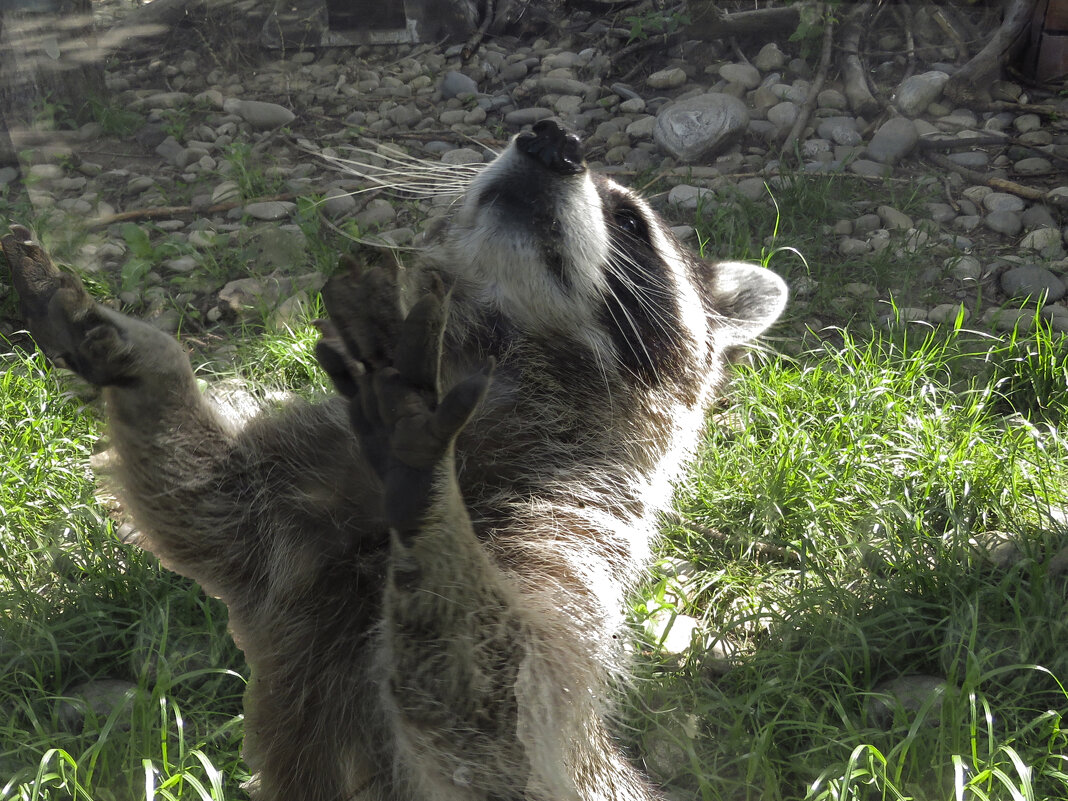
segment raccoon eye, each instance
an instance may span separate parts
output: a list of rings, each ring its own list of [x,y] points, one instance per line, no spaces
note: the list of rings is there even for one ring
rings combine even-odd
[[[616,227],[622,232],[641,239],[647,239],[647,228],[644,220],[635,209],[627,207],[619,207],[613,211],[613,221]]]

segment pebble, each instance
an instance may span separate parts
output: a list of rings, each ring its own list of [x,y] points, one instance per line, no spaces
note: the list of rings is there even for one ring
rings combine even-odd
[[[458,71],[449,71],[443,76],[441,84],[441,93],[443,98],[446,99],[468,95],[473,95],[478,93],[478,84],[474,79]]]
[[[919,136],[915,123],[906,117],[893,117],[885,122],[877,129],[867,147],[868,156],[875,161],[885,164],[895,164],[908,155],[914,148],[918,142]]]
[[[991,192],[982,198],[982,205],[989,211],[994,212],[999,211],[1018,212],[1023,211],[1026,204],[1022,198],[1012,194],[996,192]]]
[[[722,78],[730,83],[738,84],[747,90],[755,89],[761,82],[760,71],[752,65],[740,63],[730,63],[721,66],[718,72]]]
[[[686,83],[687,77],[685,71],[680,68],[676,67],[655,72],[649,75],[646,82],[649,87],[655,89],[674,89],[680,87]]]
[[[244,207],[244,212],[255,219],[267,221],[276,221],[288,218],[296,211],[296,204],[289,201],[262,201],[249,204]]]
[[[1021,231],[1023,226],[1021,216],[1018,212],[1012,211],[999,210],[993,211],[986,215],[983,221],[986,227],[995,232],[1010,236],[1015,236]]]
[[[923,112],[929,105],[940,97],[945,83],[949,80],[949,75],[940,71],[930,71],[908,77],[899,85],[894,94],[893,103],[901,114],[908,117],[914,117]]]
[[[1053,250],[1063,250],[1061,232],[1055,228],[1045,227],[1035,229],[1024,236],[1018,245],[1022,249],[1041,251],[1043,252],[1048,249]]]
[[[1035,301],[1044,297],[1046,302],[1054,302],[1061,299],[1066,294],[1066,287],[1064,281],[1048,269],[1035,265],[1025,265],[1008,270],[1000,276],[1000,284],[1004,292],[1010,297],[1020,299],[1028,299]]]
[[[236,99],[232,98],[224,101],[223,108],[228,113],[236,114],[246,121],[254,130],[271,130],[285,125],[293,121],[296,115],[290,110],[278,104],[264,101]]]
[[[930,675],[907,675],[877,684],[865,702],[865,709],[871,723],[888,731],[896,722],[914,727],[918,713],[926,709],[926,715],[921,724],[933,728],[940,724],[940,712],[947,686],[944,678]],[[905,720],[895,720],[902,714]]]

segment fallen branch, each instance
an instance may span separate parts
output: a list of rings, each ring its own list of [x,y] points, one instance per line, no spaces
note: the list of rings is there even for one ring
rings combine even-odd
[[[831,60],[835,25],[832,17],[827,14],[825,26],[819,69],[810,86],[805,102],[799,110],[798,116],[789,132],[783,141],[779,159],[784,159],[787,154],[792,154],[796,148],[797,143],[809,121],[815,107],[818,95],[822,88],[827,76]],[[821,5],[820,13],[824,13]]]
[[[712,0],[688,0],[687,9],[691,21],[687,28],[688,36],[705,40],[727,39],[733,36],[745,36],[757,34],[767,36],[770,41],[772,31],[793,31],[799,26],[801,2],[782,7],[772,7],[749,11],[727,13],[718,8]]]
[[[1068,195],[1053,195],[1042,190],[1019,184],[1009,180],[988,175],[963,167],[944,156],[933,152],[928,152],[923,155],[930,161],[941,168],[957,172],[964,178],[975,184],[982,184],[1001,192],[1009,193],[1028,200],[1036,201],[1061,208],[1068,208]]]
[[[154,207],[113,214],[91,220],[87,225],[91,229],[102,228],[119,222],[142,221],[178,217],[190,214],[216,214],[259,202],[282,201],[291,201],[308,194],[284,193],[282,194],[215,204],[206,206],[198,205]]]

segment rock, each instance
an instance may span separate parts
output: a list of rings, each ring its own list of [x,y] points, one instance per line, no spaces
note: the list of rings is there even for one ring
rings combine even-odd
[[[907,215],[889,206],[884,205],[877,208],[877,212],[885,228],[893,230],[898,229],[906,230],[912,228],[914,224],[912,219]]]
[[[745,105],[741,100],[730,95],[719,93],[708,93],[695,96],[664,107],[657,116],[654,131],[654,139],[658,145],[680,161],[689,162],[717,153],[741,135],[749,122],[749,115]]]
[[[1016,172],[1022,175],[1031,175],[1048,173],[1054,169],[1051,161],[1042,157],[1030,157],[1019,160],[1013,165]]]
[[[474,79],[460,72],[454,70],[446,73],[443,77],[441,83],[441,91],[443,99],[448,99],[460,96],[478,94],[478,84]]]
[[[185,149],[173,136],[168,136],[155,148],[155,152],[168,163],[175,166],[184,166],[184,164],[180,164],[184,157]]]
[[[223,107],[226,112],[238,115],[256,130],[271,130],[287,124],[295,119],[295,114],[290,110],[278,104],[262,101],[236,99],[232,98],[224,101]]]
[[[760,85],[761,79],[760,73],[758,69],[751,65],[742,63],[730,63],[720,67],[719,74],[722,78],[730,83],[738,84],[748,90],[754,89]]]
[[[861,143],[862,138],[857,128],[857,122],[853,117],[837,116],[823,119],[817,127],[817,132],[820,137],[831,140],[840,145],[857,145]]]
[[[288,295],[292,287],[292,281],[271,276],[266,278],[247,277],[230,281],[218,292],[218,300],[221,307],[229,309],[234,314],[241,315],[250,310],[260,310],[274,308],[281,298]]]
[[[676,67],[654,72],[645,81],[650,88],[657,89],[672,89],[680,87],[686,83],[687,79],[687,74],[680,68]]]
[[[1010,236],[1014,236],[1018,234],[1022,228],[1022,221],[1019,213],[1011,211],[995,211],[988,214],[983,220],[986,227],[993,231]]]
[[[296,211],[296,203],[288,201],[262,201],[244,205],[244,212],[255,219],[267,221],[276,221],[288,218]]]
[[[933,323],[940,324],[954,324],[959,316],[964,323],[970,318],[970,312],[960,304],[944,303],[935,306],[928,313],[928,320]]]
[[[131,723],[128,715],[121,715],[120,710],[132,702],[139,693],[138,686],[132,682],[115,679],[98,679],[80,683],[68,689],[57,705],[56,712],[60,725],[68,731],[81,732],[87,724],[95,723],[101,727],[111,716],[116,715],[116,731],[129,731]]]
[[[1062,250],[1062,238],[1060,230],[1056,228],[1045,227],[1043,228],[1038,228],[1025,235],[1019,244],[1019,248],[1041,251],[1049,250],[1054,251]]]
[[[764,45],[753,60],[753,64],[756,69],[762,72],[769,72],[781,70],[786,66],[787,60],[786,56],[774,41]]]
[[[959,280],[970,281],[977,281],[982,277],[983,271],[981,264],[978,259],[972,256],[965,255],[960,257],[947,260],[944,265],[948,270],[951,275]]]
[[[1018,133],[1024,134],[1039,130],[1042,125],[1041,119],[1037,114],[1027,113],[1016,117],[1013,124]]]
[[[1035,265],[1025,265],[1008,270],[1000,276],[1000,283],[1003,290],[1010,297],[1020,299],[1029,299],[1034,303],[1043,298],[1046,303],[1057,301],[1065,295],[1066,287],[1063,280],[1046,268]]]
[[[878,162],[886,164],[895,164],[910,153],[917,144],[919,136],[915,123],[906,117],[895,117],[888,120],[877,129],[868,145],[867,152],[869,157]]]
[[[983,197],[982,202],[983,206],[989,211],[993,212],[998,211],[1004,211],[1019,212],[1023,210],[1026,204],[1022,198],[1012,194],[997,192],[991,192]]]
[[[922,113],[929,105],[940,97],[945,84],[949,79],[949,75],[940,71],[931,71],[907,77],[897,88],[894,94],[893,103],[900,113],[909,117],[914,117]]]
[[[396,217],[396,212],[391,203],[382,198],[377,198],[369,203],[355,218],[360,229],[364,231],[378,229],[392,222]]]
[[[792,127],[799,114],[799,110],[798,105],[790,101],[783,101],[768,109],[766,116],[769,122],[771,122],[779,129],[786,130]]]
[[[532,124],[543,119],[553,116],[552,110],[544,107],[530,107],[519,109],[509,112],[505,116],[505,123],[511,127],[518,128]]]
[[[322,207],[324,211],[330,218],[337,219],[350,214],[356,210],[356,202],[352,193],[348,191],[335,187],[330,189],[325,192],[322,202]]]
[[[645,622],[645,627],[647,635],[654,644],[658,645],[661,653],[671,655],[677,655],[685,653],[690,647],[696,637],[700,639],[701,629],[700,621],[692,617],[676,613],[671,609],[663,609],[650,615]]]
[[[1017,332],[1024,333],[1031,332],[1035,327],[1035,313],[1033,309],[1013,309],[991,308],[983,316],[982,321],[994,330],[1004,332]],[[1010,543],[999,549],[991,549],[990,556],[995,563],[1001,564],[1016,561],[1016,557],[1007,555],[1011,552],[1015,552],[1015,546]]]
[[[848,100],[843,93],[835,89],[825,89],[820,91],[817,97],[817,104],[819,108],[823,108],[842,111],[848,111]]]
[[[699,203],[714,202],[715,194],[711,189],[681,184],[673,187],[668,194],[668,203],[677,206],[681,209],[692,211],[697,209]]]
[[[940,726],[940,711],[947,685],[944,678],[926,675],[907,675],[883,682],[875,686],[865,703],[865,709],[871,722],[880,728],[889,729],[895,722],[895,716],[904,715],[905,720],[900,722],[912,724],[919,714],[926,708],[926,713],[922,722],[928,726]]]

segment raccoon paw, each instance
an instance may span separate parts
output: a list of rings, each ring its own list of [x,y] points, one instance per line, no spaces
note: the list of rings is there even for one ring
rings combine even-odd
[[[443,333],[448,311],[448,299],[439,285],[418,301],[402,320],[398,310],[395,329],[375,331],[374,316],[391,321],[381,310],[339,318],[354,290],[351,286],[338,293],[329,286],[323,296],[334,319],[319,323],[323,336],[317,346],[317,358],[342,394],[349,398],[350,417],[365,454],[384,483],[387,518],[401,531],[414,527],[428,503],[435,472],[444,459],[451,458],[451,445],[480,403],[489,386],[493,363],[443,393],[439,388],[439,368]],[[394,340],[387,341],[392,330],[396,331]]]
[[[40,348],[54,361],[75,371],[92,383],[99,385],[122,383],[127,377],[132,363],[130,346],[117,326],[122,317],[109,314],[96,304],[77,278],[56,268],[47,254],[24,227],[15,225],[0,242],[12,276],[12,282],[20,301],[22,314],[28,329]]]

